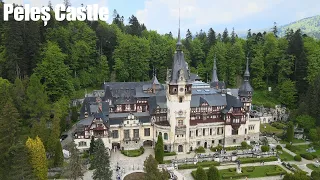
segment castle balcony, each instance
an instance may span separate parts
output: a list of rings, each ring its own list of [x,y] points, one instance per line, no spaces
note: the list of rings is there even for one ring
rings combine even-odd
[[[245,114],[243,112],[239,111],[232,111],[231,115],[232,114],[234,116],[243,116]]]
[[[174,143],[179,144],[186,143],[187,142],[185,138],[175,138]]]
[[[175,128],[176,134],[185,134],[186,132],[186,125],[181,125],[183,126],[176,126]]]
[[[99,126],[101,127],[97,126],[99,127],[92,128],[92,130],[97,131],[101,131],[108,130],[106,128]]]

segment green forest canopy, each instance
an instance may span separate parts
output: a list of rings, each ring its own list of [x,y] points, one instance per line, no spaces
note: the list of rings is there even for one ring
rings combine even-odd
[[[133,15],[129,18],[128,24],[124,25],[124,17],[119,15],[115,9],[112,24],[100,21],[92,22],[88,21],[60,22],[51,19],[47,26],[43,26],[43,22],[22,21],[18,22],[11,19],[7,22],[0,21],[0,91],[1,95],[0,104],[1,113],[6,114],[10,113],[17,117],[15,123],[6,124],[6,128],[15,128],[17,131],[1,136],[9,139],[0,142],[1,152],[9,153],[10,149],[20,142],[25,142],[28,136],[34,137],[39,136],[45,146],[46,152],[54,157],[56,144],[59,138],[60,132],[66,129],[66,119],[69,110],[68,106],[70,100],[77,91],[87,88],[98,87],[105,81],[142,81],[151,80],[153,66],[156,70],[159,81],[164,82],[166,77],[166,69],[171,67],[176,41],[171,32],[160,34],[155,31],[150,30]],[[252,33],[249,29],[246,40],[238,38],[233,29],[230,34],[226,28],[222,34],[215,32],[211,27],[208,32],[201,31],[192,33],[188,30],[183,41],[183,50],[192,73],[196,73],[205,81],[210,80],[214,56],[217,57],[218,78],[226,82],[228,88],[239,87],[244,72],[246,55],[249,59],[251,77],[251,83],[255,91],[266,91],[267,87],[272,87],[273,91],[266,95],[279,101],[294,111],[293,115],[298,114],[306,114],[316,119],[316,124],[320,126],[320,92],[320,42],[297,31],[287,30],[285,37],[277,37],[277,30],[275,26],[273,32]],[[10,156],[2,155],[0,159],[0,177],[10,166],[5,166],[10,160]],[[2,116],[0,122],[11,122],[10,116]],[[4,10],[0,5],[0,20]],[[5,131],[0,126],[0,133]],[[174,32],[178,27],[172,27]],[[49,166],[57,163],[51,162]],[[49,162],[54,160],[49,158]]]

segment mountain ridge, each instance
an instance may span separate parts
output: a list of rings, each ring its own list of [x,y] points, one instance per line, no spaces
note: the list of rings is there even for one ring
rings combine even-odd
[[[320,15],[316,15],[314,16],[308,17],[295,21],[291,22],[287,24],[278,26],[278,34],[281,38],[282,37],[284,36],[287,29],[293,29],[293,31],[296,31],[297,29],[301,29],[302,33],[315,38],[320,39]],[[252,33],[256,33],[261,32],[261,33],[265,31],[270,33],[273,27],[269,27],[267,28],[266,28],[258,30],[251,30]],[[238,37],[245,38],[246,38],[247,34],[247,32],[240,32],[239,34],[238,32]]]

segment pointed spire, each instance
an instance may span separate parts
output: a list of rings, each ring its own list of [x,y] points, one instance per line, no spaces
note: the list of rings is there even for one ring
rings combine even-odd
[[[160,84],[156,76],[156,71],[154,67],[153,68],[153,73],[152,84],[157,85],[159,85]]]
[[[244,75],[244,80],[248,81],[250,76],[249,69],[249,58],[247,55],[246,68]]]
[[[178,36],[178,41],[176,45],[177,46],[177,50],[181,50],[181,45],[182,45],[181,41],[180,32],[180,0],[179,1],[179,21]]]
[[[217,74],[216,59],[216,55],[215,53],[214,59],[214,63],[213,67],[212,76],[211,82],[219,82]]]
[[[153,78],[155,75],[155,69],[153,65]]]

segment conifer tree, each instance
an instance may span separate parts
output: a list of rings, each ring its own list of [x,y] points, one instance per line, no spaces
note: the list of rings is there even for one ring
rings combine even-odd
[[[289,124],[287,128],[287,132],[286,134],[287,136],[286,135],[288,142],[292,142],[294,137],[294,126],[292,122],[289,122]]]
[[[48,99],[47,94],[45,90],[45,87],[41,84],[40,79],[39,77],[34,74],[30,77],[29,85],[26,91],[26,100],[24,108],[25,106],[26,112],[31,115],[30,116],[31,119],[35,119],[39,121],[42,117],[48,117],[48,109],[49,111],[48,103]]]
[[[196,171],[196,176],[195,180],[208,180],[208,176],[206,174],[205,170],[200,166],[199,165]]]
[[[163,163],[164,153],[164,148],[162,135],[159,134],[158,137],[155,148],[155,158],[160,164]]]
[[[95,141],[94,136],[91,136],[91,140],[89,149],[89,153],[91,156],[94,152],[95,148]]]
[[[208,178],[208,180],[221,180],[221,177],[219,171],[216,167],[212,165],[212,167],[211,165],[207,174]]]
[[[64,160],[62,148],[60,141],[56,141],[56,145],[54,157],[54,165],[55,167],[59,167],[63,165],[63,160]]]
[[[11,162],[6,165],[9,166],[10,170],[8,170],[6,174],[7,174],[9,180],[36,180],[32,167],[30,163],[30,155],[28,152],[27,147],[23,144],[19,142],[10,148],[9,155],[9,162]]]
[[[217,41],[216,37],[216,33],[215,32],[211,27],[208,32],[208,44],[209,48],[208,46],[209,50],[214,44],[215,46],[216,41]]]
[[[6,167],[1,165],[5,165],[5,160],[10,149],[17,141],[18,139],[19,126],[20,126],[19,114],[17,110],[14,106],[10,97],[7,98],[4,96],[5,99],[7,99],[7,100],[4,105],[0,108],[0,147],[0,163],[1,167]]]
[[[168,177],[168,173],[164,170],[163,169],[161,173],[158,168],[158,163],[156,159],[151,155],[149,155],[144,162],[144,166],[145,176],[144,180],[166,180],[170,177]]]
[[[106,149],[104,144],[101,138],[99,138],[96,140],[95,149],[95,154],[94,154],[92,163],[94,168],[95,168],[92,178],[95,180],[111,180],[112,178],[112,172],[110,166],[109,154],[107,149]]]
[[[38,136],[34,139],[28,138],[26,142],[26,146],[30,155],[30,160],[35,176],[40,180],[47,180],[47,176],[48,170],[46,154],[44,146],[40,138]]]
[[[222,35],[222,40],[221,38],[222,42],[227,43],[230,41],[229,36],[229,34],[227,29],[226,27]]]
[[[77,149],[75,144],[73,142],[70,146],[69,150],[71,155],[70,157],[70,161],[67,167],[67,168],[70,173],[68,176],[69,178],[73,180],[77,180],[80,177],[82,180],[83,174],[83,169],[84,171],[83,164],[82,160],[79,154],[79,150]]]
[[[234,27],[231,34],[231,42],[230,40],[231,44],[234,44],[236,41],[236,35],[234,29]]]

